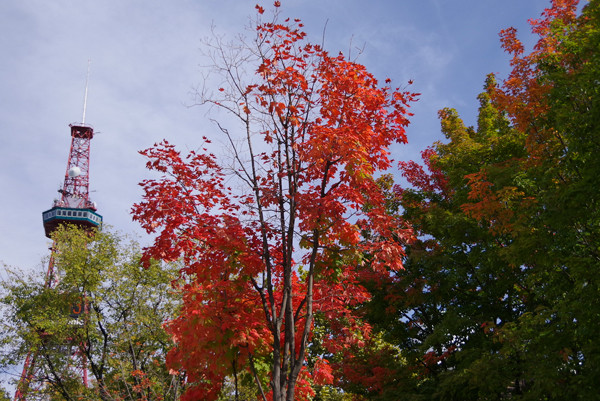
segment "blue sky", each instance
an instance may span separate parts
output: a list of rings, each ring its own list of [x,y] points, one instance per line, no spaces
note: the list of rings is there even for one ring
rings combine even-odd
[[[3,0],[0,5],[0,262],[25,269],[42,269],[42,259],[48,255],[49,242],[44,236],[40,213],[50,208],[64,177],[70,142],[69,123],[81,122],[88,58],[91,62],[86,122],[94,127],[96,135],[92,141],[90,176],[92,195],[106,223],[123,232],[139,234],[142,244],[147,240],[129,215],[132,204],[140,200],[141,192],[137,183],[148,176],[143,159],[137,152],[164,138],[184,148],[196,148],[202,135],[217,134],[204,109],[189,106],[192,102],[191,92],[201,81],[204,62],[200,48],[213,23],[218,33],[232,36],[243,33],[257,1],[209,0]],[[302,19],[310,40],[320,43],[325,26],[325,47],[333,53],[365,47],[358,60],[380,79],[390,77],[398,87],[413,79],[413,90],[422,94],[412,111],[416,113],[408,130],[409,145],[393,147],[393,157],[397,160],[418,159],[420,150],[441,137],[436,111],[443,107],[455,107],[468,123],[473,125],[477,106],[476,96],[481,90],[485,76],[492,71],[504,77],[508,70],[508,57],[499,47],[498,32],[503,28],[515,26],[529,45],[527,19],[537,17],[550,2],[546,0],[372,0],[283,0],[282,15]],[[261,2],[269,10],[272,2]]]

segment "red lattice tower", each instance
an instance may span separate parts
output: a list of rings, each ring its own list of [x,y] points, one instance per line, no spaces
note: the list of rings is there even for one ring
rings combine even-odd
[[[52,208],[43,212],[43,223],[46,236],[50,239],[53,233],[60,225],[73,225],[90,230],[101,227],[103,217],[97,213],[95,204],[89,200],[89,175],[90,143],[94,133],[92,127],[83,124],[71,125],[71,144],[63,187],[59,190],[60,198],[54,201]],[[44,381],[39,362],[40,354],[35,350],[30,350],[26,358],[20,380],[17,386],[15,401],[28,400],[28,394],[36,394],[44,387]],[[65,344],[64,349],[71,361],[71,371],[80,376],[84,386],[88,386],[87,363],[83,350],[88,345],[79,343]],[[60,266],[55,266],[54,259],[51,254],[47,272],[45,285],[49,288],[54,287],[60,278]],[[85,324],[86,316],[86,304],[84,300],[80,305],[74,306],[70,316],[76,324]],[[85,105],[84,107],[84,121],[85,119]],[[53,243],[52,250],[56,247]]]
[[[90,126],[71,125],[71,132],[72,140],[66,174],[65,175],[64,186],[61,192],[61,203],[67,206],[78,208],[90,208],[92,205],[89,200],[89,166],[90,142],[93,137],[93,130]]]

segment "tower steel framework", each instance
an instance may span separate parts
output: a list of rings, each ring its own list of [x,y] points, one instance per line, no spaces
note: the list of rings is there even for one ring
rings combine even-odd
[[[43,212],[43,224],[46,237],[51,238],[54,231],[61,225],[73,225],[86,229],[100,228],[102,221],[102,216],[98,214],[96,206],[89,198],[89,188],[90,144],[94,134],[93,128],[82,123],[75,125],[70,125],[71,133],[71,143],[63,187],[59,189],[60,197],[54,201],[52,208]],[[44,384],[43,378],[40,378],[40,354],[38,350],[32,348],[27,354],[14,399],[16,401],[24,401],[28,399],[28,394],[36,393]],[[71,344],[63,348],[72,362],[70,366],[80,376],[84,386],[88,386],[87,364],[83,350],[86,344]],[[56,266],[54,258],[51,254],[46,275],[45,286],[52,289],[60,279],[60,266]],[[83,302],[71,311],[71,316],[77,318],[86,313],[86,304]],[[55,244],[50,249],[54,252]]]

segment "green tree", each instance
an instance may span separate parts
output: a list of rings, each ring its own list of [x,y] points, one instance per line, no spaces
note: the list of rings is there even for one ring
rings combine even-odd
[[[400,319],[393,320],[383,315],[376,316],[384,324],[391,324],[394,329],[390,334],[400,341],[409,366],[417,369],[420,378],[411,385],[415,395],[424,394],[435,399],[500,399],[511,386],[517,394],[520,381],[519,357],[504,358],[495,334],[497,327],[516,320],[522,314],[535,308],[535,300],[527,297],[522,266],[507,249],[512,245],[512,234],[517,235],[515,208],[525,206],[524,196],[518,186],[519,168],[515,162],[525,155],[522,135],[511,127],[505,115],[497,110],[489,100],[494,83],[493,76],[486,81],[487,91],[479,95],[480,105],[477,128],[466,127],[453,109],[445,109],[440,112],[443,132],[450,141],[446,144],[439,143],[423,154],[432,174],[428,175],[415,164],[405,163],[405,168],[418,190],[401,192],[404,217],[413,222],[421,235],[419,240],[409,248],[406,269],[385,289],[380,290],[379,300],[385,305],[389,303],[400,312]],[[502,209],[486,203],[494,218],[479,219],[472,199],[474,188],[469,185],[471,178],[480,174],[506,189],[495,198],[490,196],[484,201],[502,203]],[[481,186],[480,191],[487,191],[489,187]]]
[[[1,284],[3,292],[0,302],[3,308],[2,338],[3,348],[2,365],[6,367],[23,361],[28,353],[35,361],[29,388],[31,392],[39,388],[39,394],[30,394],[27,398],[49,396],[53,399],[146,400],[174,400],[179,398],[181,379],[178,375],[171,375],[165,366],[165,357],[172,341],[161,325],[176,313],[179,303],[178,297],[171,287],[171,281],[176,278],[173,266],[151,263],[147,269],[140,267],[140,246],[127,238],[105,231],[91,233],[70,227],[58,229],[53,235],[54,245],[52,256],[57,284],[48,286],[43,275],[28,276],[16,271],[10,272],[9,278]],[[89,380],[88,388],[83,387],[81,376],[83,369],[72,365],[72,354],[77,354],[78,360],[84,361]]]
[[[459,399],[464,400],[509,399],[596,399],[600,365],[598,345],[594,339],[598,331],[600,314],[598,269],[600,242],[598,206],[600,172],[598,158],[599,93],[600,3],[592,0],[576,17],[577,1],[554,1],[539,20],[532,20],[533,32],[539,35],[538,44],[527,54],[511,28],[501,33],[504,48],[513,55],[511,75],[499,84],[490,76],[481,95],[477,128],[466,127],[454,109],[444,109],[439,113],[447,142],[437,143],[423,154],[428,170],[414,163],[404,163],[402,168],[415,189],[399,192],[403,217],[414,224],[420,239],[407,250],[406,270],[375,290],[370,317],[385,334],[387,340],[400,346],[406,362],[397,364],[415,375],[403,384],[403,399]],[[395,310],[394,316],[381,312]]]

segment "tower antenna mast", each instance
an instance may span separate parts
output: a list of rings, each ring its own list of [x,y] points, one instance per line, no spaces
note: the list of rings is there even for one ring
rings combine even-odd
[[[86,110],[87,106],[88,86],[89,81],[90,69],[91,60],[89,58],[88,60],[87,70],[86,79],[85,90],[84,95],[83,112],[82,121],[82,125],[85,125]]]

